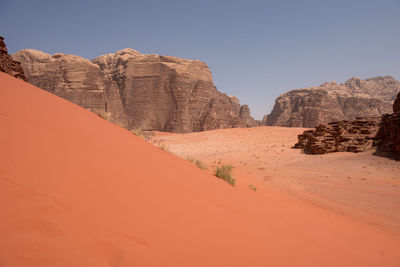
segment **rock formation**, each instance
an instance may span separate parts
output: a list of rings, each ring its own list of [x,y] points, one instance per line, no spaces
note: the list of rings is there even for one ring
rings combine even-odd
[[[19,62],[15,61],[8,53],[8,51],[3,37],[0,36],[0,71],[11,75],[15,77],[25,81],[27,80],[24,74],[24,71]]]
[[[379,128],[379,124],[380,118],[359,118],[352,121],[341,121],[328,123],[327,125],[321,124],[314,130],[308,130],[298,136],[298,143],[293,147],[304,149],[304,153],[317,154],[322,154],[334,152],[361,152],[371,148],[374,144],[374,138]]]
[[[242,105],[240,108],[240,113],[239,111],[240,117],[244,123],[246,127],[253,127],[260,126],[262,122],[256,120],[251,116],[249,107],[247,106],[249,105]]]
[[[386,113],[390,113],[393,101],[400,90],[400,82],[389,76],[377,77],[364,80],[357,78],[351,78],[343,84],[338,84],[335,82],[330,82],[324,83],[317,87],[293,90],[283,94],[276,99],[274,107],[272,111],[267,118],[267,125],[285,126],[294,127],[314,127],[320,124],[324,124],[335,121],[346,120],[352,120],[358,117],[378,117]]]
[[[400,160],[400,93],[399,93],[393,105],[393,114],[387,114],[383,115],[379,131],[376,138],[378,145],[378,150],[381,151],[393,153],[396,160]]]
[[[396,113],[400,112],[400,92],[397,96],[397,97],[393,105],[393,112]]]
[[[214,85],[211,73],[206,64],[197,60],[188,60],[169,56],[151,55],[144,55],[132,49],[125,49],[115,53],[101,56],[91,61],[74,55],[58,54],[51,55],[33,50],[22,50],[13,55],[15,59],[21,62],[30,83],[64,98],[92,111],[105,119],[129,129],[154,130],[176,132],[187,132],[226,128],[253,126],[255,122],[251,117],[247,106],[240,106],[237,99],[226,95],[218,91]]]

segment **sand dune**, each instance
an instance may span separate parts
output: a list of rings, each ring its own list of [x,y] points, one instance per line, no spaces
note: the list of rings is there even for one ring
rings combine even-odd
[[[400,238],[385,232],[293,201],[287,201],[278,195],[269,198],[251,191],[234,188],[180,158],[164,152],[123,129],[109,123],[82,108],[5,74],[0,73],[0,117],[1,123],[0,140],[1,144],[0,163],[0,266],[366,266],[400,266]]]

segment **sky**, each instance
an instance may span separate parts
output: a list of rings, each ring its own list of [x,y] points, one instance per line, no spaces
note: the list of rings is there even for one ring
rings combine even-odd
[[[140,1],[66,0],[0,0],[0,35],[4,37],[10,53],[29,48],[49,53],[60,53],[73,54],[91,59],[103,54],[110,53],[129,47],[146,54],[160,54],[205,61],[213,74],[214,82],[220,92],[239,97],[241,104],[248,104],[254,117],[260,119],[271,111],[276,97],[289,90],[319,85],[324,82],[335,80],[341,83],[354,76],[365,78],[386,75],[391,75],[400,81],[400,0],[278,0],[274,1],[196,0]]]

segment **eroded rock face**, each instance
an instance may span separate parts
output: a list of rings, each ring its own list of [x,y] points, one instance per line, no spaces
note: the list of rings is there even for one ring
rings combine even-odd
[[[154,130],[176,132],[187,132],[226,128],[251,126],[251,118],[249,112],[242,112],[238,100],[217,91],[213,83],[212,76],[206,64],[197,60],[188,60],[169,56],[151,55],[144,55],[132,49],[125,49],[115,53],[101,56],[91,61],[72,55],[59,54],[51,55],[33,50],[21,50],[15,54],[14,58],[20,61],[31,83],[41,88],[54,93],[94,112],[107,119],[128,129]]]
[[[19,62],[15,61],[8,53],[8,51],[3,37],[0,36],[0,71],[11,75],[22,80],[27,81],[27,80],[24,74],[24,71]]]
[[[334,152],[361,152],[370,149],[374,144],[374,138],[378,131],[380,118],[360,118],[350,121],[341,121],[328,123],[327,125],[321,124],[314,130],[308,130],[298,136],[298,143],[296,143],[294,147],[304,149],[304,153],[317,154],[322,154]]]
[[[394,113],[399,112],[400,112],[400,92],[397,96],[397,97],[393,105],[393,111]]]
[[[294,90],[287,92],[276,99],[274,107],[271,113],[267,118],[267,125],[298,127],[306,127],[310,128],[320,124],[324,124],[335,121],[346,120],[352,120],[358,117],[378,117],[386,113],[390,113],[393,101],[400,90],[400,82],[389,76],[377,77],[364,80],[357,78],[351,78],[343,84],[338,84],[335,82],[328,82],[316,87]]]
[[[378,143],[378,150],[381,151],[393,153],[396,160],[400,160],[400,93],[399,93],[394,103],[393,108],[393,114],[387,114],[383,115],[379,131],[376,138]]]
[[[249,109],[248,105],[242,105],[240,109],[240,117],[244,123],[246,127],[254,127],[262,125],[261,122],[262,121],[258,121],[253,118],[250,113],[250,109]]]

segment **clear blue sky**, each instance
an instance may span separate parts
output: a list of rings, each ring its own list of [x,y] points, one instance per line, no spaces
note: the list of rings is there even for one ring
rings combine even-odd
[[[28,47],[50,53],[60,52],[74,54],[91,59],[101,54],[114,52],[129,47],[144,53],[155,53],[205,61],[211,69],[216,86],[220,91],[238,96],[242,104],[249,104],[252,114],[258,119],[270,112],[276,97],[287,90],[315,85],[332,80],[342,82],[353,76],[365,78],[381,75],[391,75],[400,80],[400,0],[290,0],[263,1],[207,0],[122,1],[28,0],[0,0],[0,35],[4,36],[11,53]]]

